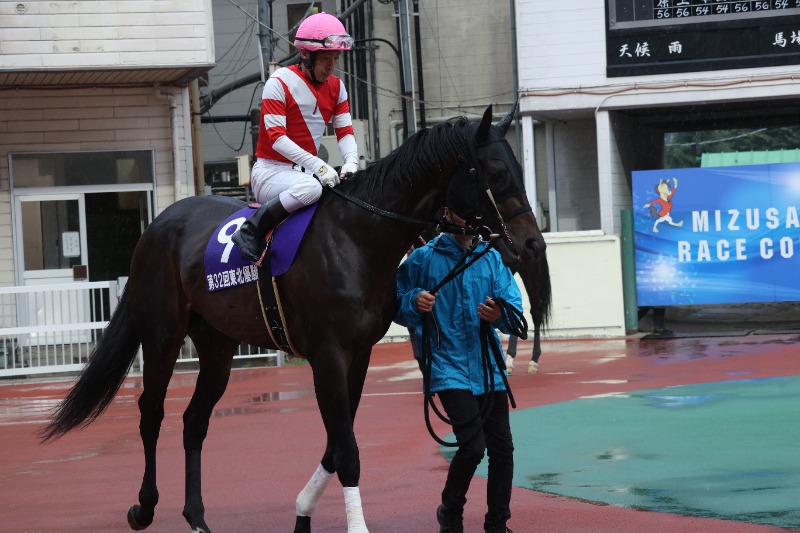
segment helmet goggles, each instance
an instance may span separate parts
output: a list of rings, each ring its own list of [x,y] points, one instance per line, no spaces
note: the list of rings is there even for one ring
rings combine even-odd
[[[304,48],[310,50],[322,50],[326,49],[333,50],[351,50],[354,40],[349,34],[333,34],[321,39],[296,39],[294,43],[297,48]]]

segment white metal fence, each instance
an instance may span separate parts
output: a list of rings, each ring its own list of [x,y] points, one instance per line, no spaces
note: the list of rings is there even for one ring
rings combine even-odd
[[[86,363],[117,305],[124,282],[111,281],[28,286],[0,287],[0,377],[39,375],[79,371]],[[274,364],[279,366],[283,364],[284,353],[241,344],[236,355],[236,359],[274,359]],[[179,362],[197,362],[197,355],[191,342],[187,337],[179,356]],[[135,368],[140,371],[142,366],[141,352]]]

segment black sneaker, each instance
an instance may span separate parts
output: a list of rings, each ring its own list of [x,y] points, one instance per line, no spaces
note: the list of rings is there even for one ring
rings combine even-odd
[[[461,512],[451,517],[442,503],[437,509],[436,515],[440,528],[440,533],[464,533],[463,524],[463,516]]]

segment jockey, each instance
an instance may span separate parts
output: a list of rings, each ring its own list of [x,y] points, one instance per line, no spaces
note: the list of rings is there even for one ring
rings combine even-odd
[[[322,11],[307,18],[299,25],[294,43],[301,55],[300,64],[277,69],[268,79],[263,89],[260,126],[256,153],[257,159],[252,170],[252,189],[256,200],[262,204],[231,238],[245,257],[257,263],[265,249],[264,239],[268,231],[291,213],[320,199],[323,186],[333,187],[340,183],[340,178],[357,171],[359,158],[349,107],[348,94],[342,81],[332,73],[342,51],[350,50],[354,41],[337,18]],[[327,125],[332,122],[344,162],[340,174],[316,155]]]

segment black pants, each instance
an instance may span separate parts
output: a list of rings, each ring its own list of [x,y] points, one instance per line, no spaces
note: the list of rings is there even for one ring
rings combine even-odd
[[[442,496],[442,502],[449,511],[461,513],[466,502],[466,494],[473,476],[484,455],[484,450],[488,451],[489,462],[488,467],[487,510],[485,517],[484,528],[499,525],[505,525],[510,516],[510,502],[513,474],[513,454],[514,448],[510,426],[508,396],[506,391],[496,391],[494,395],[494,401],[483,430],[478,432],[477,436],[460,446],[451,462]],[[437,393],[451,423],[457,440],[461,441],[474,434],[481,422],[478,416],[483,396],[475,396],[468,390],[448,390]]]

